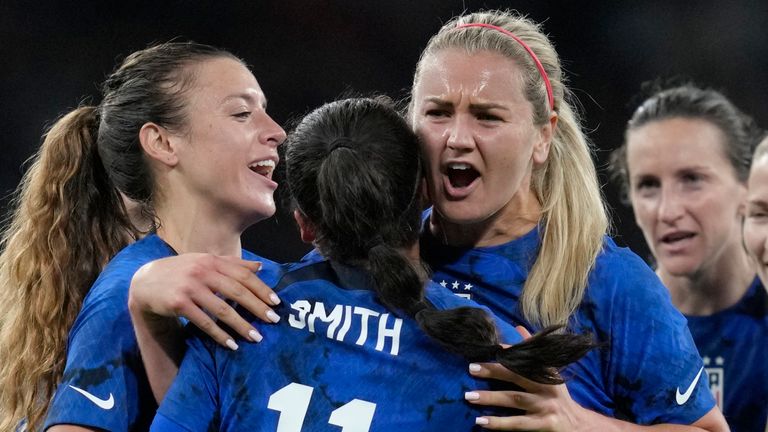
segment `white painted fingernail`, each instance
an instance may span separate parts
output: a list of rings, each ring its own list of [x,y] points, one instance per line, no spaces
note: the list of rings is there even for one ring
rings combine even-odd
[[[476,400],[478,400],[480,396],[479,393],[475,392],[465,392],[465,400],[471,401]]]
[[[266,314],[269,320],[273,322],[274,323],[276,323],[280,321],[280,316],[275,313],[274,311],[270,310],[268,310]]]
[[[258,332],[254,329],[253,329],[249,331],[249,335],[253,341],[257,342],[257,343],[262,341],[263,340],[263,336]]]
[[[476,425],[487,425],[489,424],[489,420],[486,418],[482,417],[478,417],[477,419],[476,417]]]
[[[479,372],[482,368],[479,364],[471,363],[469,365],[469,371],[474,372]]]
[[[269,295],[269,297],[273,304],[276,305],[280,304],[281,302],[280,298],[274,293],[273,293]]]
[[[226,343],[225,341],[227,347],[234,351],[238,349],[238,345],[235,343],[233,339],[227,339]]]

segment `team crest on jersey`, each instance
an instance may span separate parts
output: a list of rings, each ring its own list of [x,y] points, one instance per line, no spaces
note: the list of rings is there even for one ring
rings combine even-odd
[[[439,283],[442,287],[446,288],[450,288],[455,295],[469,299],[472,299],[472,289],[475,287],[471,283],[463,282],[456,280],[450,280],[442,279]]]
[[[718,408],[723,409],[724,381],[724,359],[719,356],[715,357],[714,361],[709,357],[705,356],[703,359],[708,378],[709,388],[716,401]]]

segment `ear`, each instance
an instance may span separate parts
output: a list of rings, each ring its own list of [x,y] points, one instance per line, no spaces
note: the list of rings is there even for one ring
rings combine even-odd
[[[170,138],[170,134],[167,129],[152,122],[148,122],[143,125],[139,132],[139,138],[143,151],[153,160],[169,167],[174,167],[178,162],[178,156],[175,147],[171,142]]]
[[[303,242],[310,244],[315,241],[315,233],[311,223],[297,208],[293,213],[294,218],[299,228],[300,232],[300,236]]]
[[[535,164],[538,165],[544,164],[547,160],[552,140],[557,126],[558,118],[557,112],[552,111],[550,115],[549,121],[542,125],[539,131],[540,133],[540,139],[534,146],[532,157]]]

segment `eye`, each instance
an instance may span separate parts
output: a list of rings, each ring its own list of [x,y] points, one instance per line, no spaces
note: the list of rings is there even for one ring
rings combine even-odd
[[[480,113],[476,114],[476,119],[483,121],[500,121],[503,119],[502,118],[496,115],[489,113]]]
[[[694,183],[698,182],[702,180],[702,176],[696,173],[685,173],[681,175],[681,180],[686,183]]]
[[[234,117],[238,119],[241,119],[244,120],[251,116],[251,111],[244,111],[231,115]]]
[[[643,178],[638,181],[636,185],[636,189],[639,190],[646,190],[654,188],[658,188],[660,186],[660,182],[656,179],[648,178]]]
[[[429,109],[425,111],[425,116],[430,117],[449,117],[450,114],[448,110],[443,109]]]

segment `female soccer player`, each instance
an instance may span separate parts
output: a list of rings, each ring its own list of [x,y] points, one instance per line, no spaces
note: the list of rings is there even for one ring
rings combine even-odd
[[[83,106],[66,115],[52,128],[21,187],[18,210],[5,236],[2,263],[2,348],[0,352],[1,430],[13,430],[25,421],[27,430],[72,431],[76,430],[145,431],[156,409],[142,365],[127,305],[128,284],[137,268],[150,261],[178,253],[205,252],[231,258],[208,257],[233,282],[221,292],[231,297],[238,291],[251,290],[256,294],[243,304],[264,319],[269,319],[265,304],[274,304],[273,292],[255,279],[253,259],[263,261],[265,281],[277,270],[276,266],[240,249],[240,233],[250,225],[274,214],[272,171],[278,161],[277,148],[286,133],[266,114],[266,98],[250,70],[232,54],[204,45],[178,42],[159,45],[131,54],[103,85],[103,101],[97,106]],[[95,280],[109,258],[138,234],[129,222],[120,193],[151,214],[154,232],[118,253]],[[224,302],[209,291],[208,296],[193,300],[214,312]],[[260,336],[252,329],[244,332],[252,341]]]
[[[507,323],[498,335],[490,315],[478,308],[462,307],[471,303],[433,284],[424,285],[429,280],[418,256],[422,170],[417,139],[404,119],[387,103],[374,99],[347,99],[325,105],[306,116],[289,139],[286,152],[287,182],[296,207],[295,215],[303,240],[314,243],[327,259],[299,263],[286,273],[275,288],[283,301],[280,324],[263,329],[264,341],[259,344],[245,344],[235,353],[206,338],[192,340],[178,376],[163,401],[152,431],[254,431],[347,430],[362,431],[471,430],[481,410],[466,403],[461,396],[463,391],[483,384],[466,375],[467,359],[496,359],[511,369],[542,383],[559,381],[554,369],[580,357],[591,346],[590,337],[544,334],[503,350],[498,342],[521,342],[521,336]]]
[[[746,216],[743,231],[745,245],[753,262],[757,269],[757,273],[764,288],[768,285],[768,160],[768,136],[766,136],[757,147],[754,153],[748,183],[748,198]],[[765,428],[768,432],[768,420]]]
[[[594,351],[567,369],[567,386],[543,386],[487,366],[476,367],[478,376],[507,376],[526,391],[498,393],[476,392],[470,396],[474,403],[500,404],[527,411],[523,416],[483,419],[489,428],[511,430],[641,430],[630,423],[671,429],[681,424],[708,430],[728,429],[703,380],[703,365],[680,313],[672,305],[667,292],[646,264],[628,250],[619,248],[605,235],[608,223],[590,150],[574,110],[555,49],[536,23],[513,13],[492,11],[461,16],[448,22],[430,39],[416,67],[409,118],[420,137],[427,164],[427,185],[433,206],[422,241],[423,256],[434,271],[433,280],[484,305],[509,322],[535,329],[554,324],[567,324],[573,331],[594,333],[607,348]]]
[[[760,431],[765,424],[768,401],[768,372],[764,359],[768,353],[768,317],[765,305],[768,299],[743,246],[742,235],[751,152],[759,139],[759,132],[753,122],[720,93],[688,84],[657,91],[639,106],[629,121],[625,143],[613,157],[614,171],[625,186],[637,221],[654,256],[659,277],[669,290],[674,304],[685,316],[699,351],[704,359],[710,387],[732,431]]]

